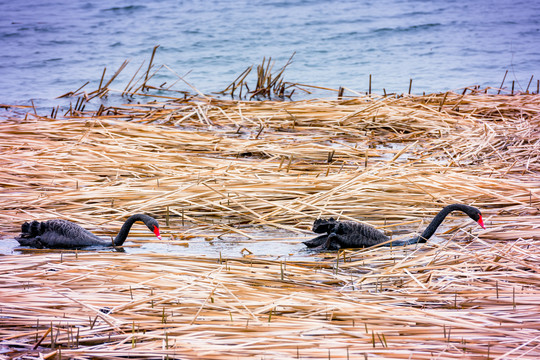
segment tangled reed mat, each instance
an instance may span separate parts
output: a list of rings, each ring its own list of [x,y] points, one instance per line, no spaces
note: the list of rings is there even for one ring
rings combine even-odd
[[[319,216],[365,221],[401,239],[420,231],[442,206],[460,201],[482,209],[487,230],[482,230],[466,217],[456,214],[448,218],[436,239],[425,244],[400,248],[376,248],[307,255],[305,259],[291,260],[268,247],[269,258],[249,254],[249,245],[234,257],[153,253],[25,250],[1,256],[0,356],[27,358],[89,358],[326,359],[454,359],[537,359],[540,355],[539,209],[540,101],[539,95],[486,95],[475,91],[464,94],[449,93],[399,97],[355,96],[338,100],[272,101],[254,102],[203,97],[175,98],[84,111],[78,104],[63,115],[43,116],[31,111],[25,118],[8,115],[0,122],[1,202],[0,224],[4,242],[16,235],[23,220],[58,218],[69,219],[105,236],[113,235],[127,215],[142,211],[160,219],[164,242],[188,244],[194,237],[203,236],[214,242],[226,235],[256,244],[266,230],[280,229],[296,242],[311,236],[310,225]],[[145,231],[138,228],[128,240],[128,248],[140,244]]]

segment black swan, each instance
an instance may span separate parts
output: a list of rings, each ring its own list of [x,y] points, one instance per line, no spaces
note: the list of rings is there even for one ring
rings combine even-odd
[[[390,239],[380,231],[368,225],[363,224],[350,221],[339,221],[332,218],[328,220],[318,219],[313,223],[313,232],[323,234],[313,239],[303,242],[308,248],[316,248],[316,250],[338,250],[342,248],[353,248],[368,247],[389,241]],[[463,212],[485,229],[480,210],[471,206],[460,204],[453,204],[445,207],[437,214],[421,235],[408,240],[387,242],[384,246],[401,246],[426,242],[433,234],[449,213],[456,210]]]
[[[151,217],[143,214],[136,214],[129,217],[125,222],[113,242],[106,240],[100,238],[78,225],[67,220],[55,219],[42,222],[37,221],[25,222],[22,226],[22,234],[14,239],[21,245],[39,248],[64,249],[75,249],[89,247],[98,247],[121,246],[124,242],[134,222],[141,221],[161,240],[158,221]]]

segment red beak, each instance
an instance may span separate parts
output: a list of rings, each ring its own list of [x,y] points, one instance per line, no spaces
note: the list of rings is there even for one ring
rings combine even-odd
[[[159,230],[159,228],[158,227],[154,227],[154,232],[156,236],[159,240],[161,240],[161,236]]]
[[[478,224],[484,229],[486,229],[483,222],[481,214],[480,217],[478,221]]]

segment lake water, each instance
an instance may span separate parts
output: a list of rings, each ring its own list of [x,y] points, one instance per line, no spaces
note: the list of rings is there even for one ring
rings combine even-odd
[[[178,229],[165,229],[163,238],[160,242],[154,237],[146,236],[141,233],[130,234],[125,244],[120,250],[128,253],[158,253],[182,256],[205,256],[213,258],[228,258],[253,257],[261,259],[291,261],[308,260],[328,256],[328,254],[320,254],[308,248],[300,242],[313,238],[317,234],[304,236],[271,228],[266,228],[256,232],[252,232],[253,240],[242,236],[229,236],[221,234],[214,234],[210,236],[197,236],[187,239],[178,239],[174,237],[182,232]],[[59,252],[63,250],[38,250],[19,246],[18,242],[11,237],[0,238],[0,255],[6,255],[48,251]],[[80,251],[115,251],[119,249],[107,248],[101,249],[85,249]],[[107,236],[99,235],[106,240]]]
[[[283,1],[261,0],[239,1],[174,1],[170,0],[136,1],[0,0],[0,104],[29,104],[32,98],[38,106],[50,106],[59,102],[53,99],[90,81],[87,90],[97,89],[103,70],[107,66],[106,79],[128,58],[130,63],[118,81],[129,79],[144,60],[148,62],[153,46],[160,45],[153,64],[165,64],[200,90],[207,93],[222,90],[250,65],[260,64],[264,56],[274,58],[278,69],[295,52],[294,61],[285,71],[285,80],[335,88],[342,86],[359,91],[367,91],[370,73],[373,92],[407,92],[411,77],[413,93],[446,91],[472,85],[499,86],[507,69],[506,88],[515,80],[517,90],[525,90],[532,75],[536,76],[530,88],[536,90],[536,80],[540,75],[540,2],[527,0],[459,1],[442,0],[428,1],[389,0],[373,1],[323,1],[317,0]],[[157,81],[173,83],[178,78],[169,70],[161,72]],[[335,96],[335,92],[319,92],[316,96]],[[183,82],[175,88],[192,91]],[[296,94],[297,99],[308,95]]]

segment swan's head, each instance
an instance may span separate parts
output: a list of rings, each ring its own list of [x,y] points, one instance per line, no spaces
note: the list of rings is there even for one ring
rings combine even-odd
[[[334,218],[329,218],[328,220],[320,219],[316,219],[313,224],[312,231],[316,233],[329,233],[334,227],[337,222]]]
[[[158,220],[152,219],[146,223],[146,224],[150,231],[152,231],[156,236],[160,241],[161,239],[161,237],[159,229],[159,225],[157,221]]]
[[[477,209],[473,207],[469,207],[472,208],[467,213],[471,219],[472,219],[478,223],[483,229],[486,229],[484,225],[481,212]]]

